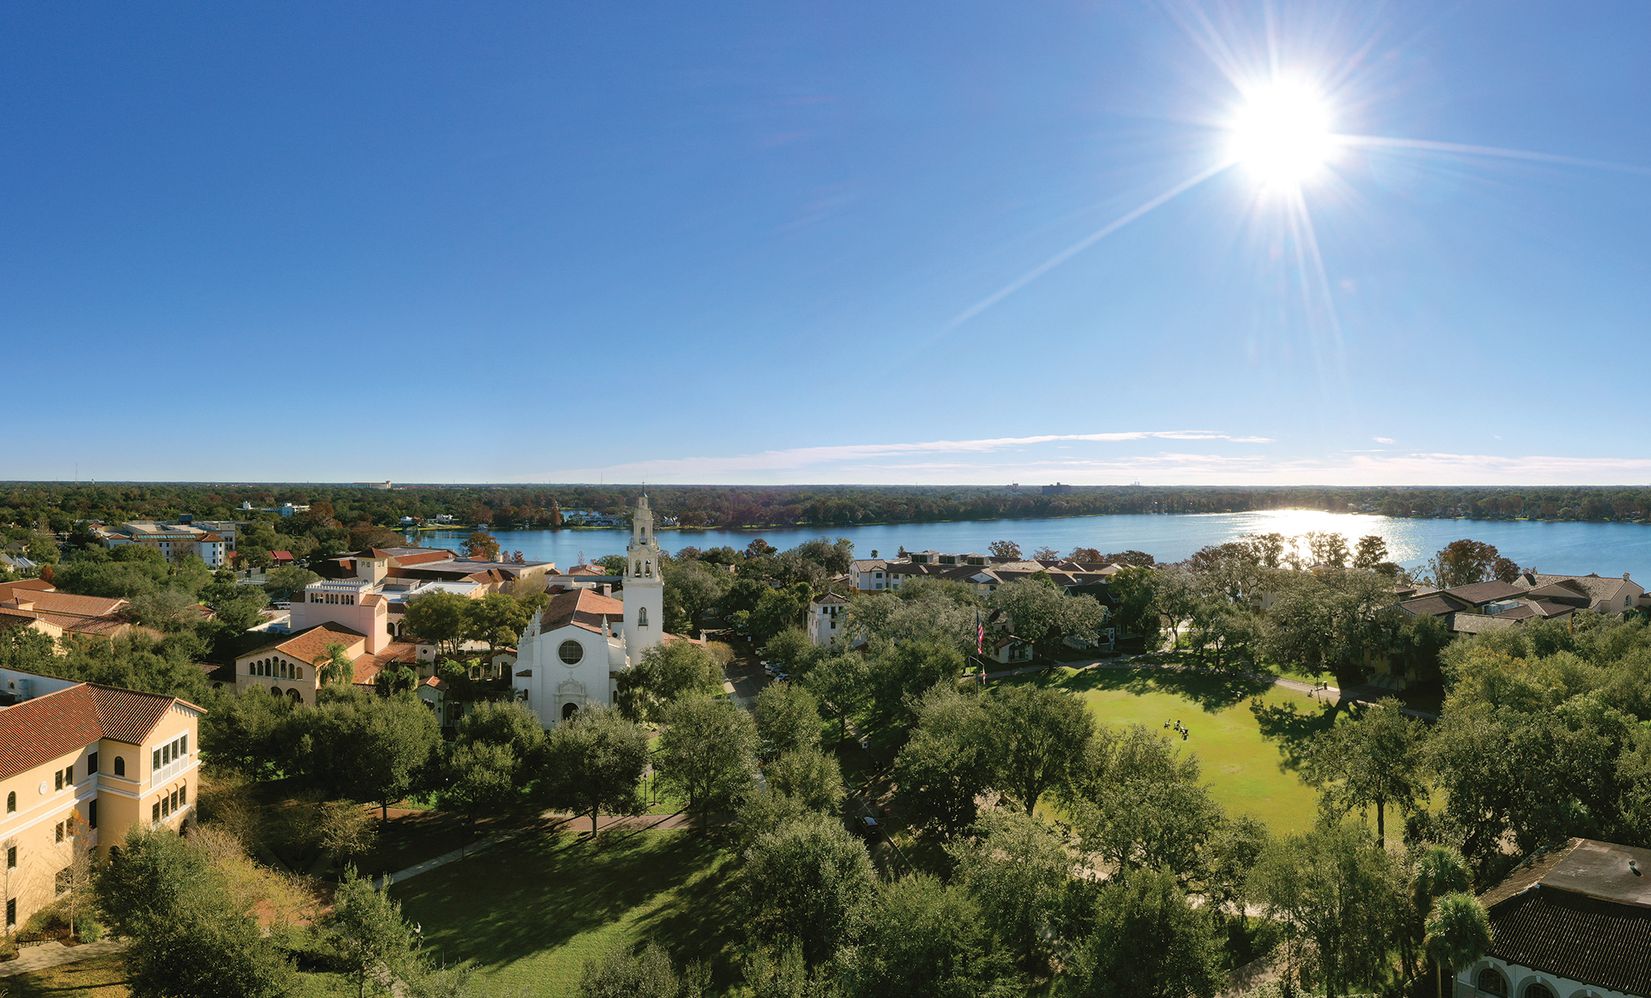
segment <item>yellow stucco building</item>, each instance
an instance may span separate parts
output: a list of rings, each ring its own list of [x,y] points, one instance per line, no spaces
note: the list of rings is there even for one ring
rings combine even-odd
[[[182,699],[0,669],[0,885],[4,890],[4,932],[16,932],[37,911],[53,902],[78,857],[103,856],[133,827],[163,824],[180,830],[190,819],[198,790],[198,721],[204,710]]]

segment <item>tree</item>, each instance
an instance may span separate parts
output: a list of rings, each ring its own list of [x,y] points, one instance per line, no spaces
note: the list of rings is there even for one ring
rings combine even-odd
[[[688,994],[667,953],[656,943],[650,943],[637,954],[623,948],[614,949],[598,960],[586,961],[578,993],[584,998],[688,998]]]
[[[509,807],[521,797],[521,786],[517,779],[522,763],[510,745],[486,742],[457,743],[450,752],[445,767],[445,783],[438,792],[442,808],[463,813],[469,820],[473,838],[476,820],[484,814],[496,813]]]
[[[1075,995],[1106,995],[1121,998],[1212,998],[1223,984],[1222,954],[1210,913],[1193,908],[1170,874],[1160,871],[1147,871],[1124,882],[1109,884],[1099,892],[1095,928],[1078,946],[1070,969],[1063,979],[1063,993]]]
[[[381,824],[387,823],[387,806],[407,795],[431,758],[441,737],[434,716],[419,700],[406,697],[379,697],[354,691],[322,700],[315,710],[298,715],[304,719],[312,748],[305,774],[319,786],[355,800],[376,802],[381,808]]]
[[[801,679],[808,672],[820,650],[801,628],[792,627],[780,632],[761,646],[760,654],[765,661],[775,663],[789,674]]]
[[[989,778],[985,735],[986,721],[982,698],[963,694],[954,687],[938,686],[930,690],[920,702],[911,736],[895,757],[894,775],[900,807],[915,825],[934,829],[948,838],[976,821],[977,799],[986,789]]]
[[[1420,721],[1406,716],[1400,700],[1387,698],[1364,709],[1349,722],[1331,726],[1312,749],[1308,772],[1314,783],[1326,792],[1326,801],[1344,810],[1375,806],[1378,840],[1385,843],[1385,809],[1390,802],[1408,813],[1424,791],[1420,752],[1424,735]]]
[[[460,655],[468,627],[471,600],[458,594],[444,591],[436,591],[419,595],[408,601],[403,622],[403,632],[422,642],[434,645],[441,657],[456,658]]]
[[[993,808],[981,814],[973,841],[951,843],[946,851],[956,864],[956,881],[966,888],[1002,945],[1015,954],[1024,969],[1039,975],[1046,970],[1062,909],[1071,885],[1074,861],[1061,837],[1044,821],[1010,810]]]
[[[801,686],[788,682],[769,683],[757,696],[753,712],[758,737],[759,755],[763,760],[771,760],[784,753],[802,750],[817,750],[820,746],[821,719],[815,697]]]
[[[125,959],[133,998],[215,998],[227,994],[257,998],[285,998],[293,993],[296,982],[292,967],[278,952],[247,911],[238,909],[224,874],[213,866],[206,854],[164,827],[145,830],[135,825],[96,879],[100,907],[114,931],[133,942]]]
[[[1259,895],[1270,915],[1282,925],[1286,938],[1286,978],[1300,974],[1303,955],[1314,953],[1325,993],[1332,998],[1377,978],[1387,969],[1390,942],[1399,934],[1404,899],[1398,870],[1391,856],[1364,829],[1350,823],[1321,826],[1308,833],[1276,841],[1264,852],[1255,872]]]
[[[1442,896],[1435,903],[1427,919],[1424,946],[1426,953],[1435,966],[1439,998],[1444,996],[1444,979],[1448,970],[1453,973],[1459,968],[1477,960],[1489,950],[1491,938],[1487,913],[1481,903],[1470,893],[1458,892]]]
[[[1442,588],[1452,588],[1490,580],[1510,582],[1518,575],[1519,569],[1515,563],[1503,557],[1494,545],[1469,539],[1461,539],[1450,543],[1440,550],[1429,563],[1429,569],[1435,584]]]
[[[937,684],[958,682],[965,661],[962,652],[954,645],[931,641],[896,643],[879,642],[868,650],[870,706],[877,718],[887,729],[898,730],[907,725],[913,717],[920,697]]]
[[[1364,571],[1375,571],[1388,562],[1388,549],[1385,539],[1379,535],[1368,535],[1359,539],[1353,557],[1353,567]]]
[[[1119,877],[1126,880],[1137,870],[1166,869],[1188,884],[1206,871],[1205,854],[1212,839],[1223,826],[1221,810],[1201,783],[1197,757],[1182,754],[1162,733],[1138,725],[1119,731],[1103,728],[1090,743],[1065,799],[1086,848],[1117,868]]]
[[[1158,645],[1158,638],[1161,626],[1161,617],[1155,605],[1155,582],[1157,571],[1149,567],[1132,566],[1123,569],[1114,576],[1110,584],[1114,602],[1108,619],[1124,634],[1142,637],[1146,648],[1155,649]]]
[[[304,568],[293,566],[284,566],[272,569],[266,574],[264,587],[270,598],[274,600],[290,601],[298,597],[309,584],[320,580],[320,576],[314,572]]]
[[[1021,560],[1021,548],[1017,543],[1007,540],[994,540],[988,546],[988,551],[992,558],[1000,560],[1013,561]]]
[[[1426,921],[1438,899],[1448,894],[1471,891],[1472,878],[1467,864],[1459,852],[1446,846],[1428,845],[1413,854],[1410,866],[1410,903],[1404,932],[1401,936],[1401,965],[1407,981],[1415,980],[1420,970],[1416,965],[1418,957],[1425,955]]]
[[[532,618],[534,610],[533,603],[508,593],[497,592],[487,594],[480,599],[466,601],[463,635],[466,639],[487,644],[490,657],[496,654],[499,648],[515,646]]]
[[[184,590],[164,588],[137,593],[132,597],[131,612],[140,624],[168,631],[175,631],[194,623],[199,620],[196,601]]]
[[[535,714],[524,702],[517,700],[483,701],[470,705],[455,727],[454,740],[456,744],[485,743],[510,746],[518,759],[525,762],[531,760],[539,750],[545,738],[545,731]]]
[[[988,606],[1004,615],[1012,634],[1035,645],[1043,656],[1051,656],[1065,638],[1094,638],[1104,620],[1106,610],[1095,599],[1087,595],[1067,596],[1046,576],[1041,576],[1013,581],[999,586],[988,599]]]
[[[877,886],[857,944],[847,951],[839,977],[846,995],[921,995],[936,998],[970,998],[991,991],[1002,972],[990,955],[980,909],[964,889],[944,884],[930,874],[921,873]]]
[[[620,674],[617,693],[619,708],[626,717],[640,721],[659,722],[669,704],[681,698],[699,694],[719,693],[722,689],[723,663],[705,646],[683,641],[674,641],[649,648],[632,668]]]
[[[321,685],[351,685],[354,681],[354,667],[353,660],[348,654],[347,649],[343,644],[334,642],[328,644],[313,664],[317,670]]]
[[[839,724],[839,741],[846,739],[848,718],[862,708],[866,701],[869,685],[869,674],[865,657],[857,653],[840,653],[821,660],[804,678],[804,684],[816,697],[821,706],[837,719]],[[1,640],[5,632],[0,632]]]
[[[541,787],[552,805],[590,816],[592,836],[596,833],[599,813],[639,814],[643,809],[639,783],[648,761],[648,735],[639,725],[610,710],[597,707],[582,711],[552,729],[546,738],[540,775]]]
[[[733,580],[728,573],[716,569],[697,559],[684,559],[679,557],[663,559],[660,566],[664,581],[664,608],[667,629],[677,633],[691,633],[714,612]]]
[[[816,814],[796,819],[758,837],[746,852],[740,888],[747,923],[760,939],[773,943],[795,938],[809,967],[819,966],[836,953],[840,945],[855,937],[865,918],[865,906],[875,891],[876,877],[864,845],[834,819]]]
[[[354,867],[346,867],[343,878],[335,889],[332,908],[321,920],[322,936],[333,957],[342,968],[346,979],[354,984],[359,998],[369,995],[390,995],[395,979],[418,966],[418,943],[414,930],[402,919],[400,903],[358,876]]]
[[[1093,720],[1081,700],[1060,690],[1022,684],[997,687],[984,701],[983,728],[987,759],[993,770],[993,784],[1021,804],[1027,814],[1031,815],[1045,792],[1065,788],[1075,774],[1094,729]]]
[[[1345,537],[1339,533],[1331,531],[1311,532],[1307,535],[1310,552],[1315,565],[1339,569],[1347,566],[1350,556]]]
[[[801,626],[811,595],[810,586],[806,583],[796,583],[782,588],[764,588],[749,615],[749,632],[753,642],[765,642],[786,629]]]
[[[687,813],[702,820],[717,810],[731,805],[750,791],[756,769],[756,728],[749,715],[725,698],[694,694],[673,702],[664,710],[665,729],[659,739],[656,765],[661,778],[687,796]]]
[[[763,769],[769,792],[783,795],[797,801],[806,809],[826,814],[837,814],[846,793],[840,766],[835,756],[827,755],[815,749],[800,749],[787,752],[771,760]]]
[[[475,530],[470,533],[466,539],[465,544],[467,556],[472,559],[487,561],[497,561],[500,553],[500,545],[494,536],[483,530]]]
[[[213,767],[223,767],[253,778],[269,777],[282,770],[291,758],[296,733],[292,721],[297,706],[287,697],[273,697],[260,688],[252,688],[236,693],[226,693],[215,700],[212,709],[204,714],[199,727],[202,751],[211,759]]]

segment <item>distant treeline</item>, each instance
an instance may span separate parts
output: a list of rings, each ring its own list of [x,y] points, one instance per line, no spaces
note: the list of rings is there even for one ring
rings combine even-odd
[[[1288,508],[1378,513],[1391,516],[1651,522],[1651,486],[1595,487],[1164,487],[1131,486],[647,486],[657,512],[685,528],[816,526],[1109,514],[1236,512]],[[480,525],[492,529],[556,527],[558,511],[586,510],[623,515],[636,498],[639,485],[487,485],[399,486],[391,490],[336,484],[121,484],[14,483],[0,486],[0,525],[68,532],[77,521],[173,517],[186,512],[207,519],[239,517],[242,502],[266,508],[285,502],[319,505],[338,524],[393,526],[404,516],[433,520],[437,514],[451,514],[461,526]]]

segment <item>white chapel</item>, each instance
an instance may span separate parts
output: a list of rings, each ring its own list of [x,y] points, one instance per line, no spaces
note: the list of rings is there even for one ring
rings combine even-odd
[[[663,642],[663,582],[660,572],[660,551],[654,532],[654,519],[646,495],[642,495],[635,511],[623,578],[622,601],[593,589],[581,588],[556,593],[519,638],[513,687],[547,728],[590,706],[614,704],[619,674],[634,665],[647,650]]]

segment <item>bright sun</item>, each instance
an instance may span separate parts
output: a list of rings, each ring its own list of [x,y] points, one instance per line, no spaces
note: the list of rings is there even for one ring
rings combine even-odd
[[[1316,178],[1330,161],[1335,151],[1330,108],[1322,96],[1312,87],[1295,80],[1278,79],[1245,91],[1243,101],[1228,126],[1231,160],[1245,168],[1262,187],[1293,190]]]

